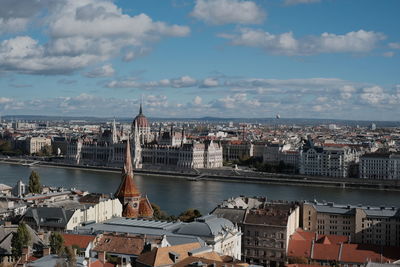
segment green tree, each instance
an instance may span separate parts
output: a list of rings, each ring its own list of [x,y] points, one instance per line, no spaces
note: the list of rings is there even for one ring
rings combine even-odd
[[[73,267],[76,266],[76,255],[73,248],[71,246],[67,246],[66,248],[65,246],[65,252],[68,264],[69,267]]]
[[[39,151],[38,155],[41,156],[51,156],[52,154],[52,147],[49,145],[45,145],[45,147],[44,145],[40,151]]]
[[[11,143],[9,141],[5,140],[0,140],[0,152],[8,152],[12,150]]]
[[[22,248],[28,246],[31,239],[29,232],[25,223],[20,223],[17,229],[17,232],[13,234],[12,241],[11,239],[12,254],[14,258],[18,258],[22,256]]]
[[[157,205],[153,203],[151,203],[151,205],[153,209],[154,213],[153,214],[153,218],[157,220],[167,220],[168,218],[168,214],[166,212],[162,211],[160,207]]]
[[[64,239],[62,235],[58,232],[52,232],[50,236],[50,243],[51,253],[54,254],[60,255],[63,253],[64,249]]]
[[[202,216],[200,212],[196,209],[189,209],[186,211],[181,213],[178,218],[182,221],[185,222],[190,222],[194,221],[194,219]]]
[[[37,172],[33,171],[32,171],[29,178],[29,184],[28,188],[30,193],[41,193],[41,190],[40,177]]]

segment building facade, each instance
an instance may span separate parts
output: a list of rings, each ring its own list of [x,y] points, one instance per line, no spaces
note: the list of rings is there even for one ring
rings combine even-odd
[[[130,136],[133,165],[136,168],[155,168],[159,167],[166,168],[190,169],[199,168],[218,168],[223,166],[223,149],[221,144],[216,142],[207,140],[200,142],[192,140],[188,142],[183,131],[179,133],[174,132],[171,126],[171,130],[163,133],[160,131],[157,138],[153,138],[147,118],[142,114],[142,108],[140,108],[139,115],[135,117],[133,122]],[[69,163],[81,165],[89,165],[118,167],[122,165],[124,161],[125,147],[124,142],[127,141],[117,137],[117,130],[114,123],[112,129],[104,131],[102,135],[96,139],[80,138],[75,139],[68,142],[66,159]]]
[[[233,161],[241,159],[249,158],[253,156],[253,145],[251,142],[239,141],[229,141],[227,142],[223,142],[222,144],[223,150],[222,148],[223,154],[223,160],[228,161]]]
[[[318,234],[331,235],[340,235],[349,236],[352,242],[357,243],[391,246],[400,246],[400,209],[393,207],[378,207],[346,205],[339,205],[331,202],[323,203],[314,201],[312,202],[304,202],[302,206],[302,221],[303,229],[307,231],[313,231]]]
[[[358,155],[355,150],[348,147],[316,147],[304,147],[300,152],[300,174],[316,176],[324,176],[345,178],[349,176],[349,172],[350,164],[358,160]]]
[[[275,267],[284,265],[287,259],[287,249],[290,235],[299,227],[300,217],[300,209],[298,205],[294,203],[274,202],[267,201],[265,198],[256,198],[238,197],[238,198],[225,201],[212,212],[215,216],[226,218],[241,227],[243,233],[242,238],[242,260],[252,264]]]
[[[365,179],[388,180],[395,180],[400,179],[400,154],[388,153],[374,153],[370,154],[366,154],[360,157],[360,161],[359,170],[360,178]]]

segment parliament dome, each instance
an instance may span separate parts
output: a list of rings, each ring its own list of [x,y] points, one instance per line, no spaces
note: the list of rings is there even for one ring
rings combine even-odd
[[[139,113],[134,119],[132,124],[132,128],[134,128],[135,124],[136,124],[138,128],[144,128],[149,127],[149,123],[147,118],[143,114],[142,109],[142,105],[140,105]]]

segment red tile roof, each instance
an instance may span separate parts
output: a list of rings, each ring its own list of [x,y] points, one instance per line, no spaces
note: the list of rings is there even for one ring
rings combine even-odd
[[[154,212],[152,207],[147,197],[147,196],[141,198],[139,206],[139,217],[152,218]]]
[[[300,229],[298,229],[290,238],[288,249],[288,257],[304,257],[310,260],[333,261],[345,263],[364,263],[368,261],[385,262],[392,262],[400,259],[400,247],[389,247],[373,245],[359,244],[350,244],[347,236],[331,235],[318,235],[313,232],[306,232]]]
[[[102,235],[96,243],[96,245],[93,249],[93,251],[103,252],[107,252],[119,254],[134,255],[140,255],[143,250],[145,245],[145,241],[143,237],[137,236],[122,236],[110,234]]]
[[[96,237],[92,235],[88,235],[70,234],[63,234],[64,242],[64,246],[71,246],[75,245],[79,247],[81,249],[86,249],[88,246],[90,242],[92,242],[95,238]]]

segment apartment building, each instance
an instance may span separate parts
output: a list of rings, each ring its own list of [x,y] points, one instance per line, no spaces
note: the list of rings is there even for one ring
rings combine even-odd
[[[308,175],[321,176],[337,177],[344,178],[348,177],[350,164],[358,160],[358,153],[353,149],[349,147],[313,147],[304,147],[300,152],[300,174]]]
[[[253,156],[253,151],[254,147],[252,143],[238,140],[233,141],[223,142],[222,141],[223,160],[228,161],[238,160],[244,158],[248,158]]]
[[[252,264],[275,267],[283,265],[286,260],[289,238],[299,226],[300,216],[300,207],[294,203],[268,201],[264,198],[258,198],[238,197],[238,198],[226,200],[211,213],[229,220],[241,227],[243,233],[242,238],[242,260]]]
[[[360,157],[360,163],[359,168],[360,178],[364,179],[389,180],[400,179],[400,154],[390,153],[372,153],[370,154],[366,154]]]
[[[369,244],[391,246],[400,246],[400,209],[395,207],[376,207],[357,205],[359,206],[349,205],[340,205],[332,202],[322,203],[315,201],[310,202],[304,202],[302,206],[302,225],[304,230],[316,232],[317,234],[332,235],[338,235],[349,236],[351,242]]]

